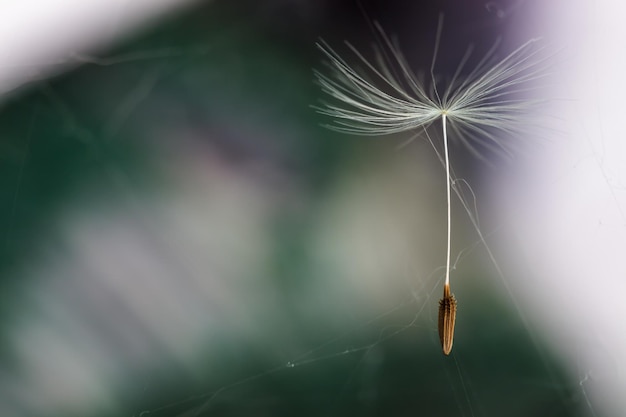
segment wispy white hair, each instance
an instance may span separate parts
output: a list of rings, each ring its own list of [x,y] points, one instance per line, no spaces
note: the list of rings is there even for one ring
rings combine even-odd
[[[528,125],[528,112],[539,102],[524,96],[525,92],[533,88],[530,82],[545,74],[545,59],[541,59],[537,39],[531,39],[499,61],[494,60],[494,54],[499,44],[498,40],[472,70],[464,71],[473,49],[469,48],[461,60],[456,71],[440,93],[434,71],[439,39],[438,34],[430,73],[431,79],[428,83],[413,73],[398,46],[387,37],[381,27],[376,24],[382,43],[375,50],[377,59],[373,62],[368,61],[354,46],[346,43],[357,59],[360,69],[351,65],[326,43],[321,42],[316,45],[325,54],[330,72],[315,71],[316,77],[324,92],[336,99],[331,102],[323,102],[317,111],[330,117],[334,120],[325,126],[337,131],[359,135],[376,136],[427,128],[431,124],[445,115],[454,138],[460,140],[473,153],[480,156],[477,145],[509,154],[511,147],[501,140],[501,133],[516,133]]]

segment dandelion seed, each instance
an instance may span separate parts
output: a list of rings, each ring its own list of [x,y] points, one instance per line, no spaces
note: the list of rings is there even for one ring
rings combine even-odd
[[[456,317],[457,303],[454,295],[450,293],[450,287],[448,284],[444,284],[444,293],[443,297],[439,302],[438,328],[439,336],[443,352],[446,356],[451,352],[453,342],[455,321]]]
[[[456,310],[456,300],[450,292],[451,210],[451,181],[448,142],[448,130],[476,156],[483,159],[480,147],[508,155],[512,154],[512,145],[499,139],[500,135],[509,135],[520,131],[527,126],[526,115],[539,101],[518,97],[531,88],[530,82],[544,76],[545,60],[539,57],[540,49],[536,47],[537,39],[531,39],[500,61],[494,62],[493,58],[498,41],[478,63],[475,68],[466,73],[465,66],[472,52],[470,47],[446,87],[440,90],[434,71],[442,24],[441,16],[430,70],[431,80],[429,85],[412,73],[405,58],[398,48],[385,34],[380,26],[375,25],[383,44],[376,50],[376,62],[369,62],[351,45],[347,44],[364,68],[359,72],[324,42],[316,44],[328,59],[329,75],[315,70],[316,78],[323,91],[335,99],[334,103],[325,102],[317,111],[331,117],[334,122],[326,126],[339,132],[371,136],[385,135],[421,129],[425,132],[434,123],[441,120],[444,150],[444,163],[446,176],[447,218],[447,246],[444,297],[440,302],[439,317],[439,333],[444,353],[449,354],[452,347]]]

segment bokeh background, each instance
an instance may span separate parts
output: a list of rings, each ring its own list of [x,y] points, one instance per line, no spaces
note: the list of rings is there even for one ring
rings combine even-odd
[[[624,223],[619,151],[611,152],[608,133],[590,148],[576,148],[572,132],[586,132],[584,144],[599,130],[562,123],[566,115],[580,121],[580,113],[563,111],[563,103],[581,103],[569,86],[584,74],[585,51],[598,54],[599,35],[578,55],[572,39],[585,39],[607,8],[588,10],[573,1],[567,9],[537,1],[317,1],[297,0],[181,2],[77,2],[66,0],[46,7],[31,1],[0,6],[0,101],[0,415],[5,416],[405,416],[569,416],[622,415],[624,333],[618,276],[609,289],[601,276],[572,276],[595,268],[575,268],[571,258],[583,259],[592,241],[595,266],[621,257]],[[455,172],[471,186],[461,186],[496,259],[490,258],[460,202],[454,201],[452,287],[460,303],[453,355],[442,355],[435,323],[445,263],[445,173],[431,145],[422,137],[363,138],[337,134],[320,126],[328,122],[312,108],[323,98],[312,71],[325,68],[315,43],[320,37],[342,53],[345,39],[371,57],[374,20],[397,39],[416,72],[430,69],[439,13],[445,16],[436,72],[450,76],[471,42],[476,47],[469,68],[501,37],[496,55],[503,56],[530,38],[543,37],[554,55],[549,78],[563,81],[552,89],[542,87],[532,93],[552,103],[539,138],[502,138],[532,143],[516,159],[485,164],[454,143],[451,150]],[[589,184],[603,208],[583,208],[563,195],[585,198],[583,180],[568,182],[587,165],[598,170],[597,182]],[[567,242],[578,241],[580,252],[567,251]],[[621,61],[608,53],[605,68]],[[564,149],[578,149],[556,164]],[[566,287],[581,290],[573,300]]]

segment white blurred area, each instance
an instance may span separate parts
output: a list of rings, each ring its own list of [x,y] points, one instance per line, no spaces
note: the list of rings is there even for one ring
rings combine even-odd
[[[91,0],[87,1],[73,0],[53,0],[49,1],[22,0],[0,2],[0,94],[4,94],[27,83],[56,74],[81,63],[80,55],[107,45],[153,22],[160,16],[177,12],[194,0]]]
[[[589,415],[622,416],[626,407],[626,305],[623,301],[626,291],[626,130],[624,122],[626,89],[626,27],[624,20],[626,6],[620,1],[601,0],[593,1],[544,2],[535,16],[529,18],[530,26],[542,26],[547,41],[555,50],[552,79],[558,82],[544,92],[554,100],[546,114],[546,125],[558,127],[542,148],[534,150],[517,181],[500,183],[502,199],[502,221],[513,233],[506,234],[501,246],[515,251],[508,254],[512,290],[533,323],[544,330],[543,338],[551,343],[553,350],[568,360],[571,375],[579,381],[581,394]]]

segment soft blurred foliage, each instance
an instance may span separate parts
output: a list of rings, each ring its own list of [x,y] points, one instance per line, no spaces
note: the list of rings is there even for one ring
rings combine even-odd
[[[372,40],[366,19],[352,2],[217,2],[172,17],[112,48],[74,57],[79,66],[70,72],[25,87],[4,98],[0,115],[1,305],[0,400],[3,416],[160,416],[222,415],[289,416],[349,415],[582,416],[579,388],[500,290],[491,288],[493,271],[460,205],[455,203],[454,255],[464,251],[451,281],[460,304],[453,356],[443,357],[437,337],[436,318],[445,248],[444,172],[429,144],[423,138],[399,148],[408,137],[371,139],[342,136],[319,127],[324,122],[311,107],[321,98],[311,70],[322,65],[314,44],[319,35],[339,46],[344,37],[366,47]],[[410,15],[394,2],[365,2],[364,8],[387,29],[400,35],[419,66],[430,61],[438,7],[412,7]],[[481,4],[451,13],[447,36],[460,29],[480,40],[507,26]],[[454,160],[466,178],[478,178],[476,161],[466,161],[459,146]]]

